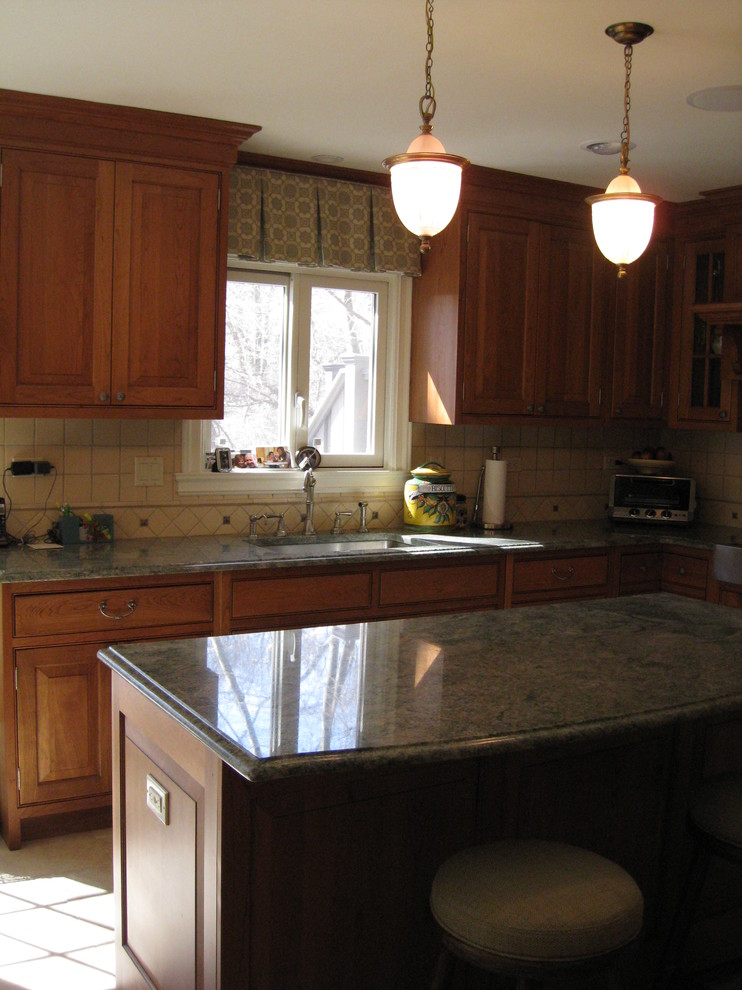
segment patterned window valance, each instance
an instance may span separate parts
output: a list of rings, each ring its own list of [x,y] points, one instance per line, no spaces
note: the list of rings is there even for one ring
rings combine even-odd
[[[231,172],[230,187],[228,251],[240,257],[267,262],[286,262],[309,266],[336,267],[357,271],[392,272],[414,275],[421,274],[419,242],[398,220],[389,189],[365,184],[235,165]]]

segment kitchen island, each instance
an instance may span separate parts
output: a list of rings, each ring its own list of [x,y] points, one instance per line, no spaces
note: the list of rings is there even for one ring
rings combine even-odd
[[[158,986],[264,990],[392,987],[407,990],[427,986],[437,941],[427,907],[427,890],[437,865],[454,850],[476,840],[507,834],[541,834],[586,844],[622,862],[638,878],[647,902],[648,938],[661,932],[676,890],[684,849],[682,810],[698,773],[726,769],[742,708],[742,613],[662,593],[638,597],[165,642],[106,648],[99,656],[114,671],[114,835],[118,985],[124,989],[148,986],[142,971]]]

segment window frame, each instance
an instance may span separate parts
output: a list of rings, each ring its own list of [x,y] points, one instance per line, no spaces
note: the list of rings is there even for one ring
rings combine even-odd
[[[287,407],[284,416],[294,426],[296,402],[299,339],[296,332],[293,301],[295,293],[317,284],[345,283],[352,288],[382,284],[386,286],[386,322],[384,366],[385,387],[383,409],[376,412],[383,417],[383,465],[363,466],[358,463],[341,466],[332,463],[332,456],[317,470],[318,494],[392,491],[397,495],[407,477],[410,445],[409,397],[412,279],[395,273],[359,273],[345,270],[247,262],[230,257],[228,267],[262,275],[270,275],[290,278],[288,353],[289,382],[282,382]],[[182,471],[175,474],[176,490],[179,495],[212,494],[216,496],[300,492],[304,473],[294,469],[281,471],[262,469],[225,473],[206,471],[203,453],[210,444],[210,420],[184,420],[182,432]]]

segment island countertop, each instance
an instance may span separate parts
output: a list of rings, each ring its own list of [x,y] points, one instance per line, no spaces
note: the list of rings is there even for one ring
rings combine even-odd
[[[633,730],[742,709],[742,612],[661,592],[634,597],[532,606],[523,608],[152,643],[129,643],[100,650],[99,658],[209,746],[228,765],[250,781],[335,769],[347,770],[464,757]]]

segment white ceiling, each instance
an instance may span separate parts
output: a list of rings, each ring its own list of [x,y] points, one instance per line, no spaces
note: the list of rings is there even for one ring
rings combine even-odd
[[[0,0],[0,87],[192,114],[263,125],[246,150],[304,160],[316,155],[341,155],[346,166],[380,171],[383,157],[404,151],[419,129],[418,101],[423,92],[426,31],[422,0]],[[636,143],[630,170],[645,191],[676,202],[695,198],[701,191],[742,184],[742,113],[700,111],[685,103],[689,93],[709,87],[742,84],[742,2],[738,0],[458,0],[436,0],[433,77],[438,103],[433,131],[449,152],[467,157],[475,164],[605,187],[618,170],[618,157],[599,157],[580,149],[583,141],[619,139],[623,113],[623,57],[621,47],[603,33],[607,24],[632,19],[650,23],[656,32],[633,51],[631,137]]]

